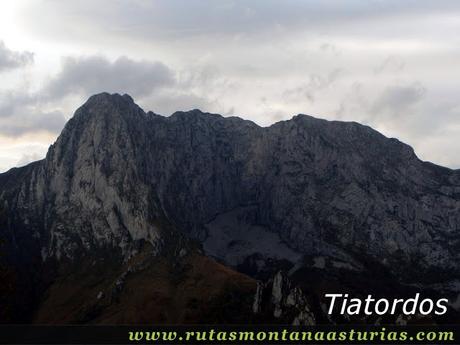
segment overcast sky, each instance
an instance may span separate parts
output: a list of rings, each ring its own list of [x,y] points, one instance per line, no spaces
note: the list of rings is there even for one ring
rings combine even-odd
[[[137,0],[30,1],[14,0],[1,2],[0,22],[0,172],[42,158],[76,108],[92,94],[104,91],[130,94],[143,109],[166,115],[178,110],[199,109],[224,115],[236,115],[265,126],[301,113],[327,119],[357,121],[371,126],[390,137],[396,137],[412,146],[420,158],[453,168],[460,168],[460,1],[424,0],[303,1],[287,0],[234,1],[220,0],[147,1]]]

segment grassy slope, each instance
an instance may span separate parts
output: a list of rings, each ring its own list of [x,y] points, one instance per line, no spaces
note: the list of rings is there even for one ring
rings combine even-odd
[[[90,260],[81,262],[78,269],[69,274],[64,274],[57,278],[47,291],[39,308],[35,315],[34,322],[39,323],[102,323],[106,324],[179,323],[226,323],[249,322],[251,305],[256,286],[255,280],[228,268],[208,258],[196,253],[191,253],[173,263],[163,257],[151,257],[145,251],[123,265],[111,264],[109,259]],[[117,289],[116,282],[129,267],[136,269],[126,275]],[[99,293],[102,292],[102,297],[97,299]]]

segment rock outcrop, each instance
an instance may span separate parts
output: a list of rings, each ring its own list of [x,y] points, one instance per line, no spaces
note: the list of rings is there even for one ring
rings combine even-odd
[[[294,325],[314,325],[316,322],[314,314],[311,310],[306,298],[300,288],[294,286],[290,280],[282,271],[278,271],[273,278],[265,282],[258,282],[253,304],[253,314],[265,314],[281,321],[290,323]]]

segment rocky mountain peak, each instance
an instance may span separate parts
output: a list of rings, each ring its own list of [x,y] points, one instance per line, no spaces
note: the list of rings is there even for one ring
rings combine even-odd
[[[127,95],[102,93],[93,96],[77,110],[41,164],[14,172],[18,183],[9,185],[8,204],[21,209],[23,221],[30,223],[32,218],[43,239],[43,257],[58,255],[71,257],[82,248],[91,249],[102,245],[116,247],[129,257],[136,241],[148,241],[155,249],[162,244],[158,221],[165,221],[182,233],[204,243],[209,252],[237,265],[244,263],[247,258],[257,254],[265,259],[284,259],[292,262],[305,255],[332,255],[351,262],[350,251],[364,253],[388,267],[398,260],[398,270],[411,263],[415,256],[420,267],[449,267],[449,263],[458,259],[454,241],[441,242],[433,240],[453,236],[460,223],[458,214],[459,192],[452,171],[419,161],[409,146],[394,139],[389,139],[369,127],[351,122],[325,121],[302,114],[265,128],[239,118],[228,118],[195,110],[175,113],[169,117],[147,114]],[[414,239],[421,245],[413,246]]]
[[[76,111],[72,119],[78,121],[81,116],[84,120],[88,120],[89,117],[100,119],[104,118],[105,116],[112,117],[113,120],[125,118],[135,118],[136,116],[145,115],[144,111],[136,104],[130,96],[126,94],[122,96],[118,94],[101,93],[92,96]]]
[[[102,107],[113,106],[117,104],[120,105],[126,105],[137,106],[134,101],[130,95],[126,94],[121,95],[117,93],[112,94],[104,92],[90,96],[86,102],[84,103],[83,107],[89,108],[96,107],[94,108]]]
[[[0,175],[0,224],[6,231],[0,232],[0,240],[5,244],[8,261],[18,265],[32,267],[35,262],[76,262],[84,256],[105,253],[125,263],[136,256],[140,248],[147,248],[153,258],[168,250],[179,253],[191,243],[204,253],[227,265],[256,277],[265,277],[282,270],[293,274],[303,269],[337,271],[360,275],[370,269],[369,262],[396,282],[424,284],[438,283],[437,287],[454,291],[460,279],[459,229],[460,225],[460,180],[458,172],[420,161],[409,146],[395,139],[389,139],[369,127],[351,122],[328,121],[302,115],[264,127],[236,117],[225,117],[196,110],[175,113],[169,117],[144,112],[128,95],[102,93],[91,97],[75,113],[49,151],[45,160]],[[280,315],[279,308],[305,298],[279,274],[267,290],[275,291],[273,316]],[[308,311],[295,309],[300,319],[305,319]],[[282,295],[278,294],[281,285],[289,288]]]

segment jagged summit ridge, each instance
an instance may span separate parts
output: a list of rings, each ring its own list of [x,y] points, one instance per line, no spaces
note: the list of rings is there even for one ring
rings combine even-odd
[[[85,104],[76,111],[74,117],[78,117],[84,108],[84,113],[94,114],[97,116],[106,113],[128,117],[133,114],[141,115],[148,118],[159,117],[167,121],[174,121],[179,120],[191,121],[200,119],[205,120],[221,121],[225,119],[229,122],[239,122],[249,126],[257,127],[261,129],[269,130],[273,128],[299,126],[310,131],[321,130],[322,134],[330,139],[345,137],[351,140],[356,139],[360,139],[364,141],[368,144],[369,138],[378,142],[378,144],[383,144],[387,147],[391,145],[405,151],[407,155],[416,158],[414,151],[410,146],[394,138],[387,138],[370,127],[358,123],[354,121],[350,122],[320,119],[310,115],[302,114],[297,114],[290,120],[286,120],[275,123],[267,127],[261,127],[251,121],[242,119],[238,117],[223,117],[222,115],[204,112],[199,109],[195,109],[187,111],[177,111],[167,118],[151,111],[146,112],[135,103],[132,97],[127,94],[112,94],[104,92],[90,97]],[[119,108],[120,112],[112,112],[115,108]]]
[[[458,271],[458,242],[460,186],[457,172],[420,161],[409,146],[356,123],[320,120],[303,115],[265,127],[237,118],[228,118],[199,111],[177,112],[169,117],[146,113],[127,95],[102,93],[92,97],[78,109],[42,162],[0,176],[0,202],[12,216],[10,234],[21,229],[22,237],[40,238],[38,247],[44,260],[54,257],[74,258],[86,250],[94,251],[101,247],[116,248],[125,258],[135,253],[139,242],[146,241],[159,251],[165,238],[159,224],[167,223],[176,230],[203,243],[213,255],[231,253],[232,262],[241,263],[253,254],[266,258],[282,252],[287,254],[277,259],[294,260],[305,255],[333,257],[359,269],[355,256],[369,258],[399,273],[412,266],[415,257],[418,272],[441,269]],[[232,229],[226,229],[223,223],[233,224],[247,232],[240,237],[241,247],[235,246]],[[268,239],[270,244],[260,253],[252,234]],[[241,249],[251,243],[251,251]],[[272,244],[282,243],[282,248]]]

